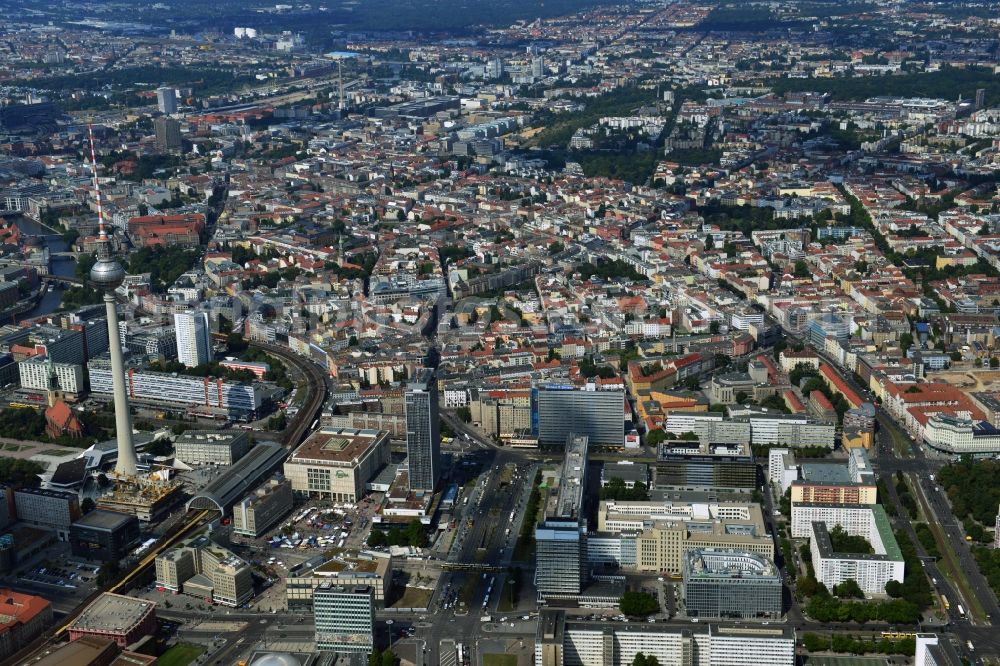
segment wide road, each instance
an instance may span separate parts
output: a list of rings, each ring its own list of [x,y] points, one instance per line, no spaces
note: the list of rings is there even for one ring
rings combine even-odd
[[[485,470],[470,493],[468,504],[461,500],[455,511],[457,528],[455,541],[444,566],[469,565],[473,567],[496,567],[501,570],[485,572],[478,568],[470,571],[443,571],[431,603],[430,615],[432,621],[416,621],[417,637],[426,644],[425,664],[438,664],[440,640],[453,639],[460,640],[474,653],[469,663],[476,664],[475,638],[481,631],[481,617],[485,614],[494,614],[507,577],[503,570],[508,567],[521,527],[523,513],[537,466],[538,453],[498,446],[484,437],[475,429],[448,412],[442,411],[441,419],[458,435],[455,439],[483,461]],[[464,591],[466,604],[461,606]],[[493,590],[487,595],[492,580]]]
[[[985,578],[981,573],[970,549],[970,544],[966,542],[964,529],[954,515],[948,502],[945,492],[929,479],[930,474],[913,475],[916,497],[928,520],[939,525],[947,538],[953,551],[958,558],[960,567],[964,572],[976,597],[986,613],[986,619],[991,622],[992,618],[1000,617],[1000,609],[996,597]]]

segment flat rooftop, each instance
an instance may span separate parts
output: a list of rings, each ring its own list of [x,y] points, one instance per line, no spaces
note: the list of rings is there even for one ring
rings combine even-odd
[[[656,633],[670,635],[678,634],[688,636],[709,634],[715,636],[754,639],[766,639],[790,641],[795,639],[795,629],[791,627],[759,626],[732,626],[699,624],[688,627],[655,623],[651,624],[640,622],[627,623],[583,621],[572,617],[565,617],[565,627],[575,629],[586,629],[611,632],[618,635],[632,633]]]
[[[690,549],[685,552],[683,567],[685,578],[715,578],[722,577],[766,580],[770,579],[780,583],[780,577],[773,562],[760,554],[732,550],[698,549]]]
[[[141,622],[155,608],[156,602],[110,593],[104,593],[84,610],[71,625],[70,629],[80,631],[96,631],[122,633],[126,633]]]
[[[50,652],[36,659],[25,662],[34,666],[89,666],[101,658],[118,652],[111,639],[95,636],[82,636],[76,640],[58,646]]]
[[[320,575],[338,574],[346,572],[349,573],[375,573],[378,568],[377,562],[373,560],[342,560],[332,559],[313,569],[313,573]]]
[[[240,431],[220,431],[198,430],[190,430],[186,431],[175,440],[175,446],[179,444],[187,444],[194,443],[204,445],[209,445],[228,446],[234,442],[248,438],[247,433]]]
[[[713,520],[722,518],[733,521],[754,521],[762,515],[759,505],[751,502],[655,501],[637,501],[601,500],[598,505],[598,516],[604,515],[609,520],[630,520],[643,519],[648,520],[667,519],[684,521],[691,520]]]
[[[357,556],[353,551],[345,551],[339,555],[328,559],[320,554],[292,568],[289,572],[289,578],[297,578],[313,576],[324,576],[333,578],[342,577],[349,577],[356,574],[367,577],[376,576],[383,576],[388,573],[392,558],[382,557],[369,559]]]
[[[120,512],[101,509],[95,509],[78,520],[74,525],[96,529],[109,530],[113,530],[122,526],[136,519],[134,515]]]
[[[575,518],[579,517],[584,489],[586,484],[587,459],[589,442],[588,436],[571,434],[567,439],[562,474],[559,484],[557,506],[555,516],[560,517]]]
[[[635,463],[630,462],[607,462],[603,465],[601,474],[602,480],[607,481],[614,478],[619,478],[626,482],[631,481],[635,482],[648,483],[648,466],[644,463]]]
[[[664,462],[682,460],[725,460],[729,459],[752,460],[752,453],[749,445],[738,443],[722,443],[673,440],[659,444],[657,454],[657,462]]]
[[[306,460],[333,463],[353,463],[358,461],[370,447],[380,439],[388,436],[386,432],[374,429],[322,428],[308,437],[290,456],[290,462],[297,462]]]
[[[899,561],[903,560],[902,553],[892,529],[891,522],[881,504],[873,505],[863,505],[858,507],[869,513],[872,525],[877,532],[881,541],[881,549],[873,541],[872,546],[877,550],[874,554],[854,553],[843,553],[834,551],[826,523],[822,521],[812,521],[814,537],[812,547],[818,549],[822,557],[827,558],[866,560],[884,560]],[[870,537],[870,533],[863,536]]]
[[[853,480],[850,476],[846,462],[803,462],[801,466],[803,481],[825,484],[850,484]]]

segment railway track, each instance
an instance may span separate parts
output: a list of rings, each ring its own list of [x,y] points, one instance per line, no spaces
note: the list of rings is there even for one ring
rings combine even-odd
[[[293,448],[301,442],[319,416],[319,412],[326,397],[326,382],[324,373],[317,365],[295,354],[288,349],[273,345],[261,343],[251,343],[251,347],[256,347],[280,359],[287,364],[296,368],[301,375],[306,376],[308,397],[282,436],[282,443],[285,448]]]

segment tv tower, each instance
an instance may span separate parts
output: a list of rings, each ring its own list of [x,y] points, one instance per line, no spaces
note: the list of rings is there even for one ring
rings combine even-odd
[[[117,287],[122,284],[126,274],[124,269],[115,257],[111,241],[106,230],[97,167],[92,125],[89,125],[89,135],[99,223],[97,250],[97,259],[90,272],[90,280],[94,286],[102,291],[106,310],[113,381],[113,390],[118,454],[115,473],[127,477],[135,477],[137,473],[137,458],[132,437],[132,426],[127,392],[125,385],[125,371],[120,340],[119,325],[114,292]]]

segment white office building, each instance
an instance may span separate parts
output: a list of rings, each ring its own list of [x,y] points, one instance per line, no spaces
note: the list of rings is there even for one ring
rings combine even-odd
[[[694,412],[672,411],[668,414],[664,427],[665,431],[674,434],[694,433],[700,441],[716,443],[737,443],[797,448],[818,446],[833,449],[836,429],[833,424],[818,423],[803,415],[796,415],[753,413],[726,420],[721,412]]]
[[[177,346],[178,360],[188,367],[194,367],[209,362],[212,357],[212,350],[208,317],[207,313],[201,312],[183,312],[174,314],[175,331]]]
[[[876,484],[876,476],[872,467],[869,455],[866,449],[858,447],[849,450],[848,472],[853,482],[874,485]]]
[[[935,414],[929,418],[923,429],[922,437],[925,444],[941,452],[952,455],[956,458],[966,455],[977,457],[986,457],[1000,454],[1000,430],[985,421],[976,421],[965,418],[959,418],[944,414]]]
[[[49,389],[49,365],[46,358],[42,356],[35,356],[20,362],[18,366],[21,387],[25,389],[44,391]],[[52,369],[56,376],[58,390],[64,393],[75,395],[81,392],[85,386],[82,365],[69,363],[52,363]]]
[[[251,441],[246,432],[233,429],[225,431],[188,430],[176,438],[175,445],[175,459],[190,465],[199,464],[232,465],[248,453],[251,447]]]
[[[966,662],[960,656],[952,643],[940,634],[920,633],[916,635],[916,646],[914,660],[914,666],[957,666]]]
[[[824,447],[832,449],[834,445],[836,428],[834,424],[818,423],[800,415],[757,415],[749,417],[753,445],[776,445],[786,447]]]
[[[720,444],[750,444],[752,439],[751,427],[749,423],[745,421],[726,420],[721,412],[684,412],[671,410],[664,425],[665,431],[677,435],[682,435],[688,433],[694,433],[700,441],[705,441]]]
[[[795,460],[794,455],[788,448],[769,449],[768,456],[768,481],[783,495],[794,481],[799,479],[799,468]]]

